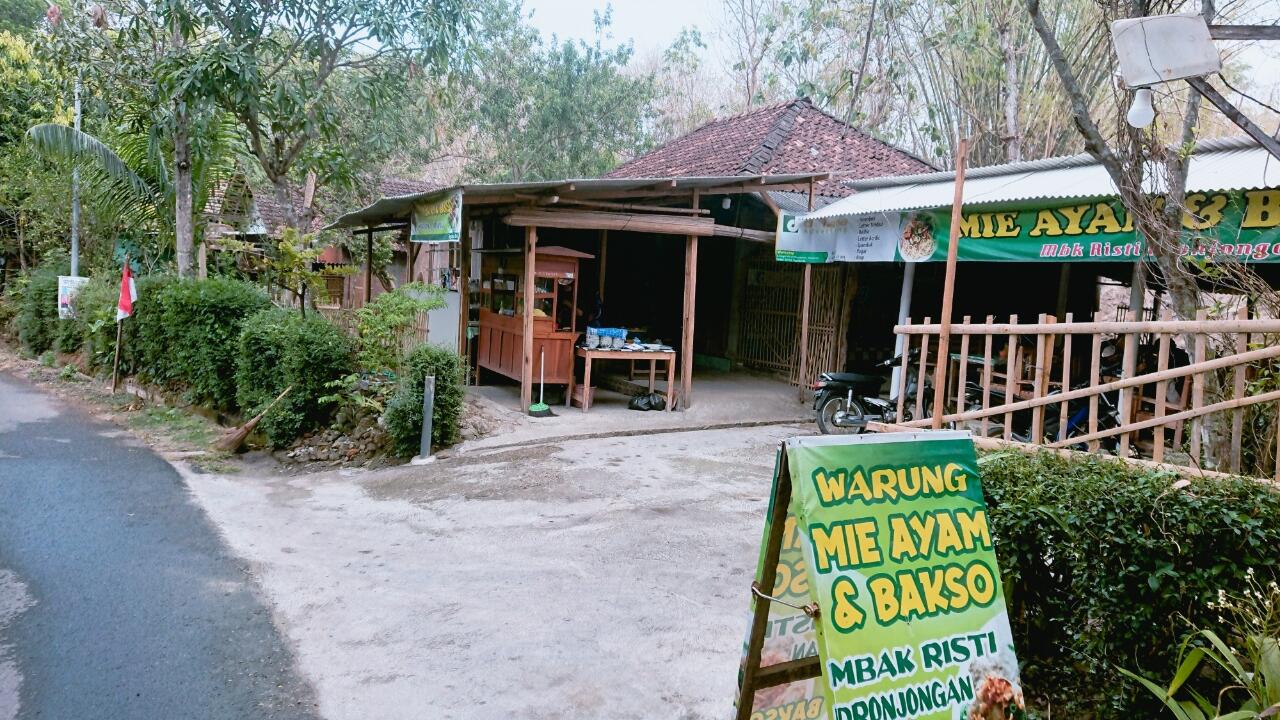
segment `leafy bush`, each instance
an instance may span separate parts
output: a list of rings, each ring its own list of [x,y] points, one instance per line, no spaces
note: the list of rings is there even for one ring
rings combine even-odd
[[[388,403],[383,419],[394,442],[394,451],[404,458],[418,453],[423,417],[422,412],[424,381],[427,376],[435,375],[435,389],[432,432],[433,446],[446,446],[457,442],[459,425],[464,397],[462,360],[456,352],[439,346],[423,345],[412,351],[405,359],[400,388]]]
[[[1048,455],[1029,457],[1014,455],[994,457],[984,463],[984,479],[996,549],[1003,568],[1012,625],[1029,699],[1063,717],[1120,718],[1153,717],[1161,713],[1159,701],[1116,668],[1128,668],[1148,677],[1173,677],[1180,641],[1192,627],[1221,631],[1222,620],[1207,605],[1223,589],[1244,587],[1249,566],[1267,583],[1280,577],[1280,491],[1255,480],[1195,480],[1185,487],[1173,487],[1177,478],[1166,472],[1140,471],[1116,461],[1064,459]]]
[[[18,308],[16,323],[20,341],[32,354],[39,355],[53,348],[58,336],[57,288],[58,270],[52,268],[46,269],[42,267],[28,275],[16,291]]]
[[[235,364],[240,333],[246,318],[272,305],[265,294],[258,286],[239,280],[215,277],[204,280],[178,280],[145,285],[139,288],[138,313],[134,316],[135,368],[144,380],[174,389],[184,389],[190,401],[221,409],[236,408]]]
[[[345,333],[323,318],[313,314],[305,318],[297,313],[278,308],[272,308],[257,313],[245,321],[239,340],[235,377],[237,402],[247,415],[256,414],[288,386],[293,389],[261,422],[260,427],[274,446],[283,447],[302,434],[328,420],[332,410],[332,402],[322,402],[328,384],[351,372],[353,345]]]
[[[374,372],[384,371],[399,372],[402,353],[403,334],[408,331],[420,313],[444,307],[443,289],[438,286],[416,282],[403,285],[390,292],[380,294],[369,303],[355,311],[358,342],[358,363],[362,370]]]

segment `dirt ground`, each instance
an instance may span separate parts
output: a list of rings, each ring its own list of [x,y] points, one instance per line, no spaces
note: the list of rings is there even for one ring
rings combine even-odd
[[[234,474],[186,473],[191,487],[236,552],[250,561],[297,651],[302,673],[313,681],[326,718],[722,718],[731,713],[741,643],[746,629],[749,590],[772,472],[774,448],[782,438],[812,431],[798,425],[567,441],[502,450],[464,452],[422,467],[287,476],[248,467]]]

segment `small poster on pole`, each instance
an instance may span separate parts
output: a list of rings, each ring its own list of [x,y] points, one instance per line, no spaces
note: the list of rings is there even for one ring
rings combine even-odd
[[[1023,693],[972,440],[966,432],[935,432],[789,439],[782,447],[762,557],[757,577],[753,623],[748,639],[738,717],[747,719],[758,692],[806,678],[816,678],[823,700],[823,716],[835,720],[906,718],[941,720],[1025,717]],[[779,628],[769,622],[772,606],[786,599],[769,593],[778,591],[784,547],[795,542],[804,558],[806,604],[795,603],[813,622],[817,653],[798,652],[789,659],[766,657]],[[793,514],[797,537],[793,538],[774,522]]]
[[[74,298],[82,287],[89,282],[89,278],[77,276],[58,276],[57,297],[58,318],[63,319],[71,319],[75,317],[74,304]]]

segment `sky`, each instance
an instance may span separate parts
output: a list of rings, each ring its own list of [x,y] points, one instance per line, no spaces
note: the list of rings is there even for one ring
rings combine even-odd
[[[664,50],[684,27],[696,26],[702,33],[705,41],[709,41],[720,14],[720,0],[615,0],[611,3],[606,0],[524,0],[525,10],[534,12],[531,22],[545,37],[556,33],[562,38],[577,38],[588,40],[594,39],[593,11],[602,11],[611,4],[613,8],[613,19],[610,32],[616,41],[634,40],[637,55],[644,56],[651,50]]]

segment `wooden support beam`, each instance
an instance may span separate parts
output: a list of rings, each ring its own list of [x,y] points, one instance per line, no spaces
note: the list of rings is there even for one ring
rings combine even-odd
[[[1276,25],[1209,25],[1211,38],[1215,40],[1280,40],[1280,26]]]
[[[597,229],[692,236],[710,236],[714,234],[714,221],[709,218],[651,214],[617,213],[583,210],[558,210],[534,208],[513,208],[503,219],[507,224],[520,227],[549,227],[571,229]]]
[[[608,230],[599,230],[598,291],[599,298],[603,302],[605,294],[605,287],[607,263],[608,241]]]
[[[778,217],[781,213],[780,208],[767,191],[760,191],[756,193],[760,199],[770,210],[775,217]]]
[[[688,409],[692,404],[691,390],[692,382],[696,309],[698,235],[687,235],[686,242],[684,281],[684,299],[680,367],[681,409]],[[698,194],[695,190],[692,206],[698,207]]]
[[[1232,414],[1230,444],[1230,470],[1234,473],[1240,473],[1241,463],[1244,414],[1242,409],[1237,409]],[[1244,398],[1246,390],[1246,384],[1245,365],[1241,364],[1236,366],[1233,371],[1233,390],[1232,397],[1236,399]],[[1247,352],[1249,335],[1245,333],[1236,334],[1236,343],[1235,350],[1237,355]],[[1247,304],[1242,304],[1238,312],[1238,317],[1246,321],[1249,316],[1249,308]]]
[[[521,380],[521,412],[528,412],[532,399],[534,331],[533,315],[534,305],[535,269],[537,241],[537,227],[527,226],[525,234],[524,253],[523,302],[523,316]]]
[[[461,234],[459,252],[459,269],[458,286],[460,310],[459,315],[458,351],[463,360],[464,378],[464,385],[468,385],[471,374],[469,333],[470,311],[470,283],[472,252],[471,219],[468,209],[464,205],[461,220]]]
[[[364,303],[367,304],[371,301],[372,281],[372,277],[373,243],[372,239],[374,230],[370,229],[366,234],[366,263],[364,285]]]
[[[723,237],[738,238],[760,243],[774,244],[776,241],[776,232],[770,231],[764,231],[716,224],[713,228],[713,235],[717,237]]]
[[[935,366],[934,389],[933,429],[940,429],[945,399],[946,377],[949,355],[956,268],[960,238],[960,227],[966,164],[968,149],[968,138],[960,138],[958,143],[949,239],[944,279],[938,346],[938,358]],[[812,184],[810,204],[812,205]]]
[[[585,199],[561,199],[560,204],[566,206],[573,206],[590,207],[615,210],[663,213],[685,215],[709,215],[711,210],[696,208],[682,208],[657,205],[649,205],[637,203],[625,203]]]

